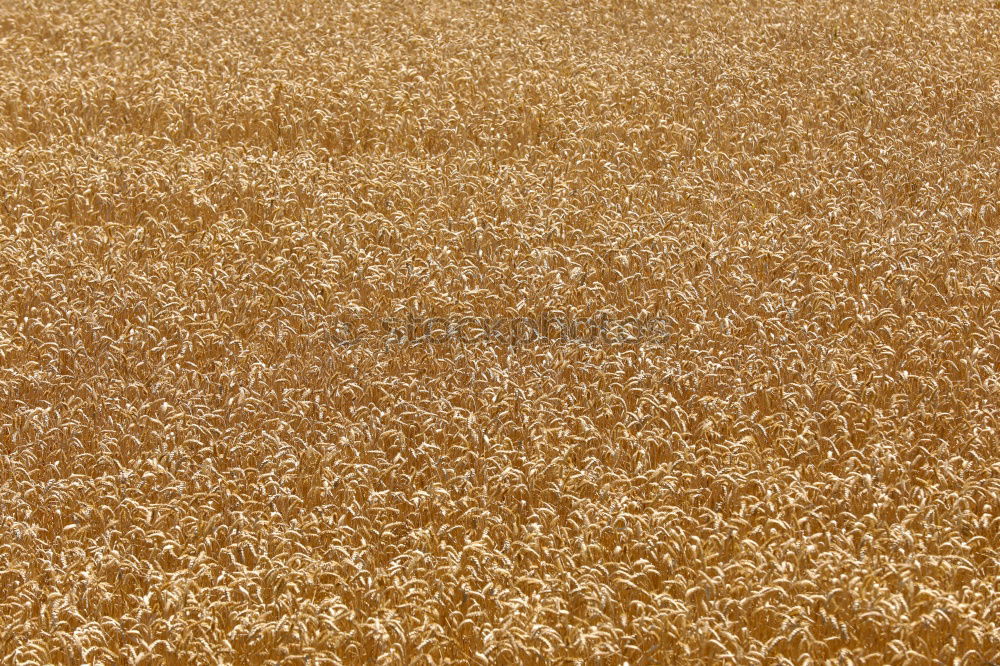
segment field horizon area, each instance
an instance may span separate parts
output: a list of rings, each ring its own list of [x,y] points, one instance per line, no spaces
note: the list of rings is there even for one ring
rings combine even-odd
[[[606,666],[667,664],[1000,665],[1000,4],[995,0],[753,0],[439,1],[301,0],[0,0],[0,664],[516,664]]]

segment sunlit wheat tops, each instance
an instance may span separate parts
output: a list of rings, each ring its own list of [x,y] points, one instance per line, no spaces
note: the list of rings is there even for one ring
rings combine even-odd
[[[30,664],[950,664],[1000,664],[1000,149],[1000,8],[994,0],[488,2],[0,0],[0,664]]]

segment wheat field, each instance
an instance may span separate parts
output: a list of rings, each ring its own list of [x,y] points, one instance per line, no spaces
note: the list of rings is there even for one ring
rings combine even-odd
[[[1000,8],[996,0],[749,0],[437,1],[0,0],[0,664],[954,664],[986,666],[1000,661]]]

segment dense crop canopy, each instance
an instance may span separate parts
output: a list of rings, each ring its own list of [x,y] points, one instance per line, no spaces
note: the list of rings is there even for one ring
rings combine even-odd
[[[584,2],[237,0],[0,0],[0,662],[16,664],[433,664],[976,664],[1000,661],[1000,8],[995,0],[599,0]]]

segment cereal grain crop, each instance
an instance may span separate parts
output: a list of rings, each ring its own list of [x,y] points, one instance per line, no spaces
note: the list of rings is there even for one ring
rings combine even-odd
[[[1000,5],[994,0],[521,0],[229,0],[0,0],[0,664],[958,664],[1000,664]]]

